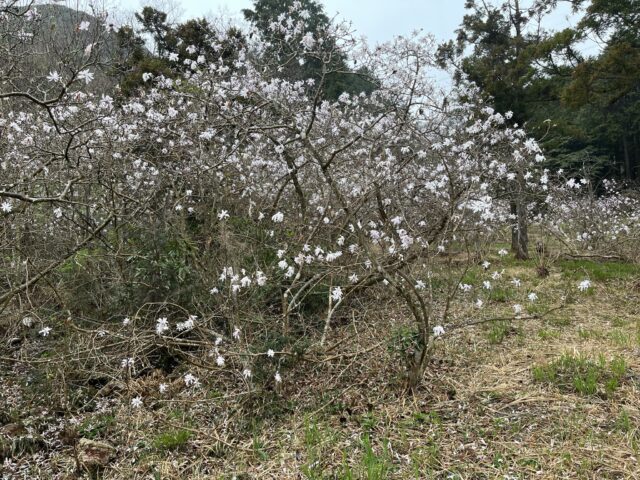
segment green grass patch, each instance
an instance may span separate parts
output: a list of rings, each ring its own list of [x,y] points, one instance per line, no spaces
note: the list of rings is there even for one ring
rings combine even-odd
[[[81,437],[91,439],[95,439],[99,437],[102,437],[115,425],[116,421],[114,416],[109,414],[104,414],[96,417],[87,419],[80,424],[78,431]]]
[[[542,340],[549,340],[554,339],[559,337],[559,333],[553,330],[546,329],[542,328],[536,333],[538,333],[538,337]]]
[[[152,444],[155,449],[160,450],[176,450],[184,448],[193,434],[187,430],[173,430],[175,431],[166,432],[159,435],[154,439]]]
[[[490,344],[495,345],[500,344],[513,332],[513,328],[510,322],[506,321],[500,321],[492,324],[487,334],[487,338]]]
[[[597,262],[586,260],[563,260],[558,263],[564,277],[576,280],[581,280],[587,278],[593,281],[607,281],[621,279],[626,279],[636,275],[640,275],[640,266],[631,263],[615,262]]]
[[[576,393],[587,396],[596,396],[609,397],[623,384],[628,367],[624,359],[620,357],[615,358],[608,362],[602,355],[596,361],[581,355],[574,355],[567,353],[556,360],[547,364],[534,366],[532,370],[533,381],[554,385],[562,391]]]

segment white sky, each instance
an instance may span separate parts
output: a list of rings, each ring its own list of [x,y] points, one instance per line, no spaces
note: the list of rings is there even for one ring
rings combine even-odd
[[[439,41],[455,38],[455,31],[459,26],[465,13],[464,4],[466,0],[321,0],[329,17],[336,15],[340,18],[351,21],[358,34],[366,36],[371,42],[382,42],[390,39],[395,35],[405,35],[416,29],[422,28],[425,32],[432,33]],[[222,12],[240,19],[242,8],[251,8],[253,2],[249,0],[208,0],[204,1],[194,0],[142,0],[141,4],[157,3],[158,7],[167,2],[173,3],[183,12],[182,19],[211,15],[216,16]],[[560,2],[560,6],[548,20],[547,29],[561,29],[575,24],[575,18],[570,15],[570,9],[564,2]],[[122,0],[123,7],[131,8],[134,6]]]

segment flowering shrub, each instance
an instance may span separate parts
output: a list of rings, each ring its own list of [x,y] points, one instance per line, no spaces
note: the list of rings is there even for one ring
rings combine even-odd
[[[517,220],[539,216],[549,177],[537,167],[543,159],[538,145],[504,116],[483,104],[474,88],[443,93],[432,81],[434,43],[430,37],[399,38],[374,48],[357,42],[345,25],[331,25],[319,39],[308,31],[301,11],[297,21],[281,19],[270,26],[274,38],[300,38],[299,45],[283,61],[320,61],[323,67],[321,79],[288,80],[279,76],[278,57],[261,56],[271,39],[257,34],[230,59],[191,61],[185,74],[175,79],[144,72],[145,89],[129,99],[91,92],[101,42],[99,37],[76,65],[50,72],[39,80],[41,98],[2,86],[0,192],[3,225],[0,234],[3,268],[1,305],[17,322],[28,314],[45,341],[55,341],[64,329],[71,341],[60,355],[84,366],[86,341],[92,344],[90,375],[129,379],[153,367],[170,371],[181,363],[206,368],[237,384],[286,382],[286,369],[304,346],[322,350],[331,340],[332,322],[372,287],[397,297],[415,324],[415,338],[406,354],[408,386],[418,386],[437,338],[446,337],[454,304],[483,306],[483,296],[469,293],[492,290],[492,277],[471,285],[464,281],[469,267],[486,257],[489,246],[514,220],[512,205],[517,201]],[[323,83],[332,70],[337,52],[360,65],[374,87],[370,93],[343,94],[333,101],[323,96]],[[182,378],[182,388],[198,389],[202,381],[189,371]],[[136,395],[128,400],[135,409],[144,406],[144,398]],[[535,291],[519,301],[536,302]],[[176,52],[167,52],[172,62],[181,60]],[[521,315],[522,306],[515,303],[513,316]]]
[[[569,247],[572,253],[579,256],[592,256],[617,257],[631,261],[638,261],[637,245],[640,240],[640,200],[633,190],[626,191],[622,186],[611,180],[605,180],[602,185],[595,185],[586,177],[578,179],[564,177],[560,171],[549,193],[548,208],[545,224],[550,234]]]

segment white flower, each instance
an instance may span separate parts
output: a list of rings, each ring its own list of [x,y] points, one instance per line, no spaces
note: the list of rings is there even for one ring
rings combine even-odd
[[[476,303],[475,304],[476,307],[478,308],[482,308],[482,307],[484,303],[481,299],[477,299]]]
[[[274,350],[270,349],[267,352],[267,356],[271,358],[274,357],[275,354]]]
[[[484,281],[483,284],[483,288],[489,290],[492,288],[491,282],[487,281]]]
[[[91,23],[88,21],[83,21],[79,24],[78,29],[78,30],[83,31],[89,30],[88,29]]]
[[[284,216],[283,213],[279,212],[276,212],[271,218],[272,221],[276,223],[279,223],[283,221],[284,220]]]
[[[135,408],[139,408],[143,406],[143,402],[141,397],[139,395],[131,400],[131,405]]]
[[[433,328],[433,334],[436,338],[441,336],[444,335],[445,331],[443,327],[440,325],[438,325]]]
[[[266,284],[267,280],[267,278],[262,271],[257,271],[256,274],[256,282],[259,286],[263,286]]]
[[[22,319],[22,324],[26,327],[28,328],[32,326],[33,322],[33,320],[32,318],[27,316]]]
[[[61,218],[63,214],[62,208],[58,207],[53,210],[54,216],[57,218]]]
[[[222,210],[218,215],[218,219],[221,221],[225,220],[225,219],[229,218],[229,214],[227,210]]]
[[[521,285],[521,280],[517,278],[513,278],[511,282],[515,287],[520,287]]]
[[[332,300],[337,301],[335,302],[340,301],[343,295],[343,293],[341,287],[337,286],[338,287],[334,287],[331,293],[331,296]]]
[[[163,334],[170,329],[169,328],[168,322],[166,317],[162,317],[162,318],[157,319],[156,326],[156,332],[159,336]]]
[[[179,55],[177,53],[173,52],[171,53],[170,53],[168,57],[170,61],[174,62],[179,60]]]
[[[195,321],[197,320],[197,316],[193,315],[190,315],[186,321],[177,323],[176,328],[180,331],[187,331],[192,329],[195,325]]]
[[[225,358],[220,355],[218,355],[216,359],[216,363],[218,367],[224,367],[225,363]]]
[[[12,210],[12,206],[11,202],[7,200],[0,204],[0,210],[1,210],[6,213],[10,213]]]
[[[94,74],[88,70],[84,70],[80,71],[77,76],[79,80],[84,80],[85,84],[89,84],[94,78]]]
[[[531,302],[535,302],[538,298],[537,294],[534,292],[532,292],[528,294],[528,298]]]
[[[313,47],[315,43],[312,32],[307,32],[303,37],[301,41],[301,43],[305,49],[310,50],[308,49],[314,48]]]
[[[165,383],[163,383],[159,385],[159,391],[162,395],[163,394],[167,391],[168,385]]]
[[[472,285],[468,284],[461,284],[460,287],[463,292],[468,292],[472,289]]]
[[[279,372],[276,372],[275,377],[274,375],[275,381],[276,383],[280,383],[282,382],[282,378]]]
[[[184,377],[184,381],[186,386],[189,387],[193,386],[194,387],[198,387],[200,384],[199,380],[195,376],[190,373],[186,373]]]
[[[439,245],[437,248],[438,252],[442,253],[446,250],[444,245]]]
[[[238,327],[234,327],[234,331],[233,331],[232,335],[234,339],[239,340],[240,338],[240,329]]]
[[[522,305],[518,304],[514,304],[516,305],[513,305],[514,313],[517,315],[521,313],[523,308]]]
[[[252,373],[250,369],[246,368],[245,368],[242,373],[244,378],[249,379],[251,377]]]
[[[48,81],[53,82],[58,82],[61,80],[61,76],[59,75],[57,71],[51,71],[47,77],[46,77]]]
[[[217,287],[213,287],[210,291],[209,293],[212,294],[217,294],[219,291]]]
[[[588,290],[591,286],[591,284],[590,280],[586,279],[579,283],[578,288],[580,291],[584,291]]]
[[[133,366],[135,362],[134,358],[128,357],[130,358],[124,358],[121,362],[121,367],[124,369],[128,368]]]
[[[419,279],[416,283],[415,288],[418,290],[424,290],[426,287],[426,285],[424,281],[420,280]]]
[[[490,267],[491,263],[485,260],[482,264],[483,268],[486,270]]]
[[[42,328],[39,332],[40,335],[44,336],[48,336],[52,330],[52,328],[47,326],[47,327]]]
[[[359,278],[357,274],[354,273],[349,276],[349,281],[352,283],[357,283],[359,280]]]

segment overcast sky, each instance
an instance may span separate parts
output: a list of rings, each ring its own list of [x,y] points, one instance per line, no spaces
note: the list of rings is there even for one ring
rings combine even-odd
[[[422,29],[435,35],[438,40],[455,38],[455,32],[463,17],[465,0],[321,0],[328,16],[338,15],[338,17],[352,22],[359,35],[364,35],[372,42],[382,42],[390,39],[395,35],[405,35],[416,29]],[[252,0],[178,0],[173,3],[178,4],[183,11],[182,19],[206,15],[224,13],[242,18],[241,10],[252,6]],[[561,29],[575,23],[567,6],[561,6],[544,27],[552,29]],[[123,3],[124,8],[131,8],[131,4]],[[143,4],[153,3],[142,0]]]

